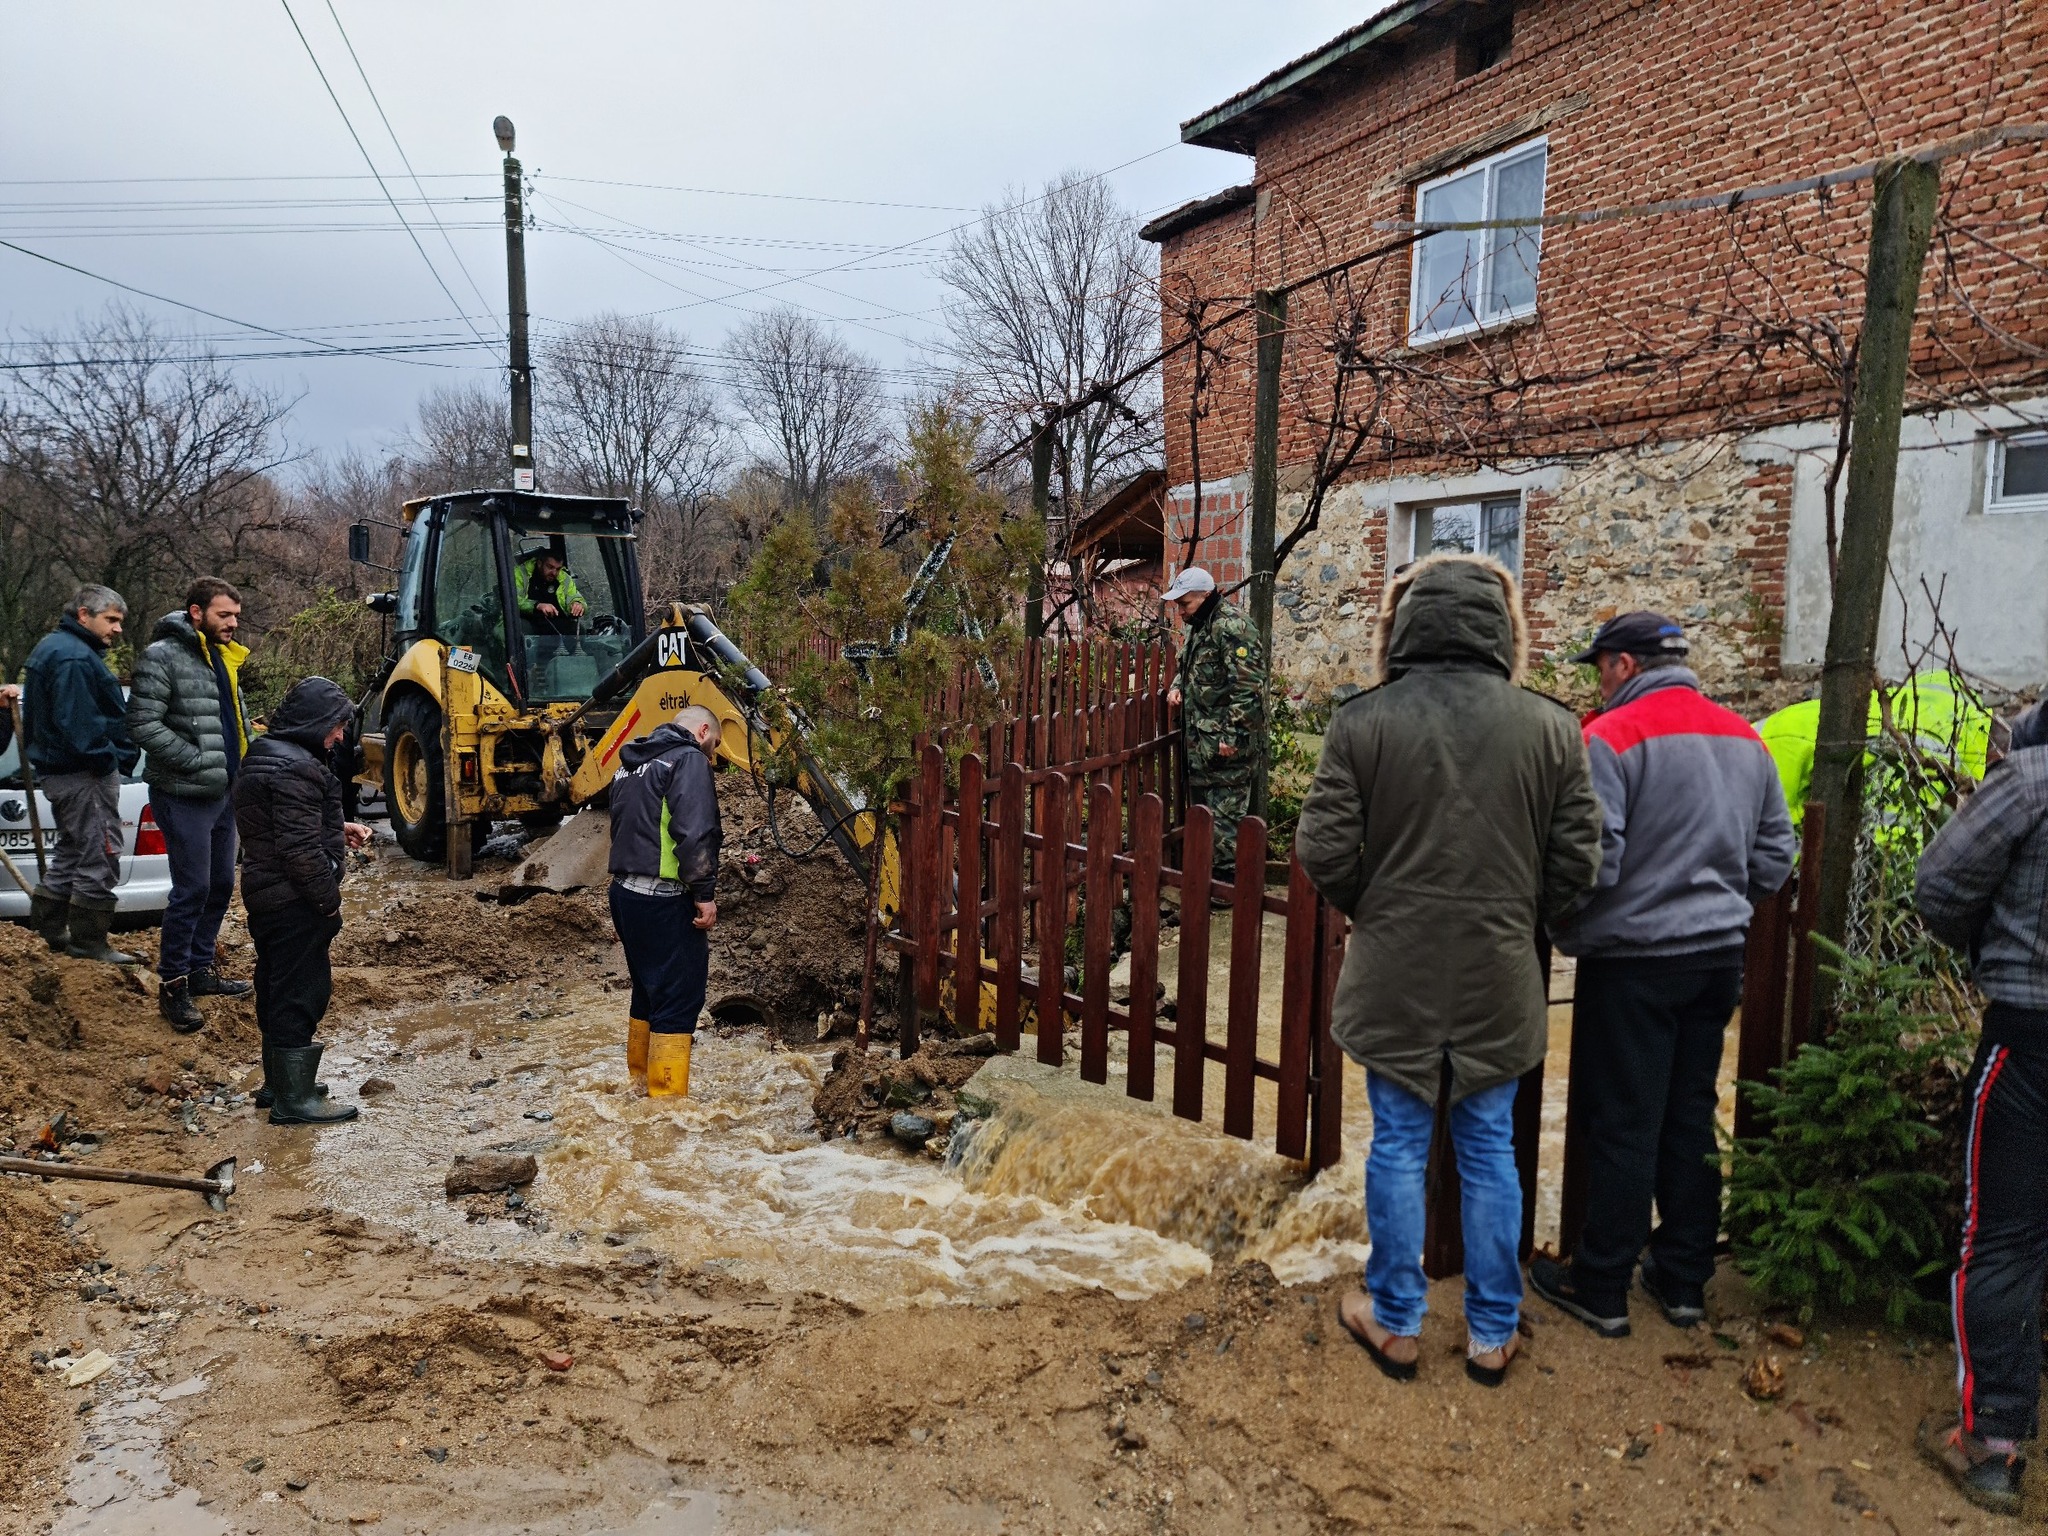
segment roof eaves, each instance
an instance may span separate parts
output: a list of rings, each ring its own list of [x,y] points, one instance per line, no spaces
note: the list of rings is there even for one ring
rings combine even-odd
[[[1139,232],[1141,238],[1149,242],[1158,243],[1228,212],[1252,203],[1256,196],[1254,185],[1247,183],[1231,187],[1215,194],[1180,205],[1142,226]]]
[[[1180,125],[1182,142],[1245,154],[1255,153],[1255,143],[1251,132],[1267,110],[1289,104],[1320,75],[1380,45],[1396,33],[1403,33],[1419,16],[1442,5],[1447,0],[1395,0],[1383,10],[1306,55],[1276,70],[1245,90]]]

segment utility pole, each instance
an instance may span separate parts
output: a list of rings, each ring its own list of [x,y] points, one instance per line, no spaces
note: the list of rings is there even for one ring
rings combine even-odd
[[[510,454],[513,489],[527,491],[535,489],[532,437],[531,376],[528,347],[528,309],[523,237],[523,171],[513,152],[515,145],[514,124],[502,114],[494,119],[493,131],[503,155],[504,193],[508,283],[509,376],[511,393]]]
[[[1876,171],[1864,318],[1852,407],[1851,447],[1824,665],[1811,798],[1827,808],[1820,869],[1803,871],[1802,878],[1821,881],[1815,933],[1840,944],[1846,936],[1856,846],[1860,829],[1870,700],[1874,683],[1876,643],[1892,533],[1902,411],[1922,268],[1936,212],[1939,172],[1935,163],[1902,157]],[[1824,984],[1815,989],[1812,1018],[1793,1023],[1819,1039],[1833,991]]]
[[[1256,367],[1252,447],[1250,527],[1248,540],[1249,610],[1270,678],[1273,655],[1273,615],[1276,575],[1275,555],[1280,387],[1280,373],[1286,329],[1287,294],[1283,289],[1267,289],[1255,293]],[[1261,750],[1256,760],[1251,813],[1263,817],[1267,808],[1268,754]]]
[[[1051,522],[1051,480],[1055,442],[1055,432],[1049,420],[1039,426],[1032,443],[1032,506],[1048,544],[1034,563],[1029,575],[1024,621],[1026,639],[1042,638],[1045,625],[1045,576],[1050,554]]]

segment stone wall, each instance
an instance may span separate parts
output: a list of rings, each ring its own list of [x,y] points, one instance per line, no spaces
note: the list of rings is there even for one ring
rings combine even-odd
[[[1606,617],[1640,607],[1666,612],[1686,625],[1700,674],[1716,695],[1758,714],[1797,694],[1778,664],[1794,474],[1786,456],[1722,438],[1477,480],[1410,479],[1348,483],[1327,497],[1318,530],[1302,543],[1280,573],[1275,606],[1275,663],[1294,694],[1309,700],[1325,699],[1342,685],[1373,682],[1373,636],[1393,548],[1403,564],[1413,510],[1465,495],[1519,492],[1523,502],[1524,549],[1521,570],[1535,666],[1569,655]],[[1240,480],[1205,489],[1203,536],[1195,558],[1229,581],[1241,570],[1245,488]],[[1169,571],[1180,567],[1188,525],[1186,487],[1170,497]],[[1282,495],[1277,523],[1283,531],[1298,517],[1304,497]]]

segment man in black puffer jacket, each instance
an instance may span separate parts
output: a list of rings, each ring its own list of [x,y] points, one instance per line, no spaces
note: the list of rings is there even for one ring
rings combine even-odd
[[[355,1118],[356,1107],[329,1105],[315,1080],[323,1049],[313,1038],[332,995],[329,947],[341,928],[341,884],[347,850],[368,841],[368,828],[343,820],[341,783],[327,766],[327,755],[347,730],[354,708],[341,687],[326,678],[310,677],[293,686],[272,716],[269,731],[252,744],[233,789],[241,845],[243,898],[256,951],[255,993],[272,1124],[318,1124]]]

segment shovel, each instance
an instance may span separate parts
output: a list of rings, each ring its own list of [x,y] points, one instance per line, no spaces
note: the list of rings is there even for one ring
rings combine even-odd
[[[234,1192],[237,1157],[230,1156],[210,1167],[203,1178],[135,1170],[47,1162],[0,1155],[0,1172],[192,1190],[203,1194],[209,1206],[216,1211],[225,1212],[227,1196]]]

